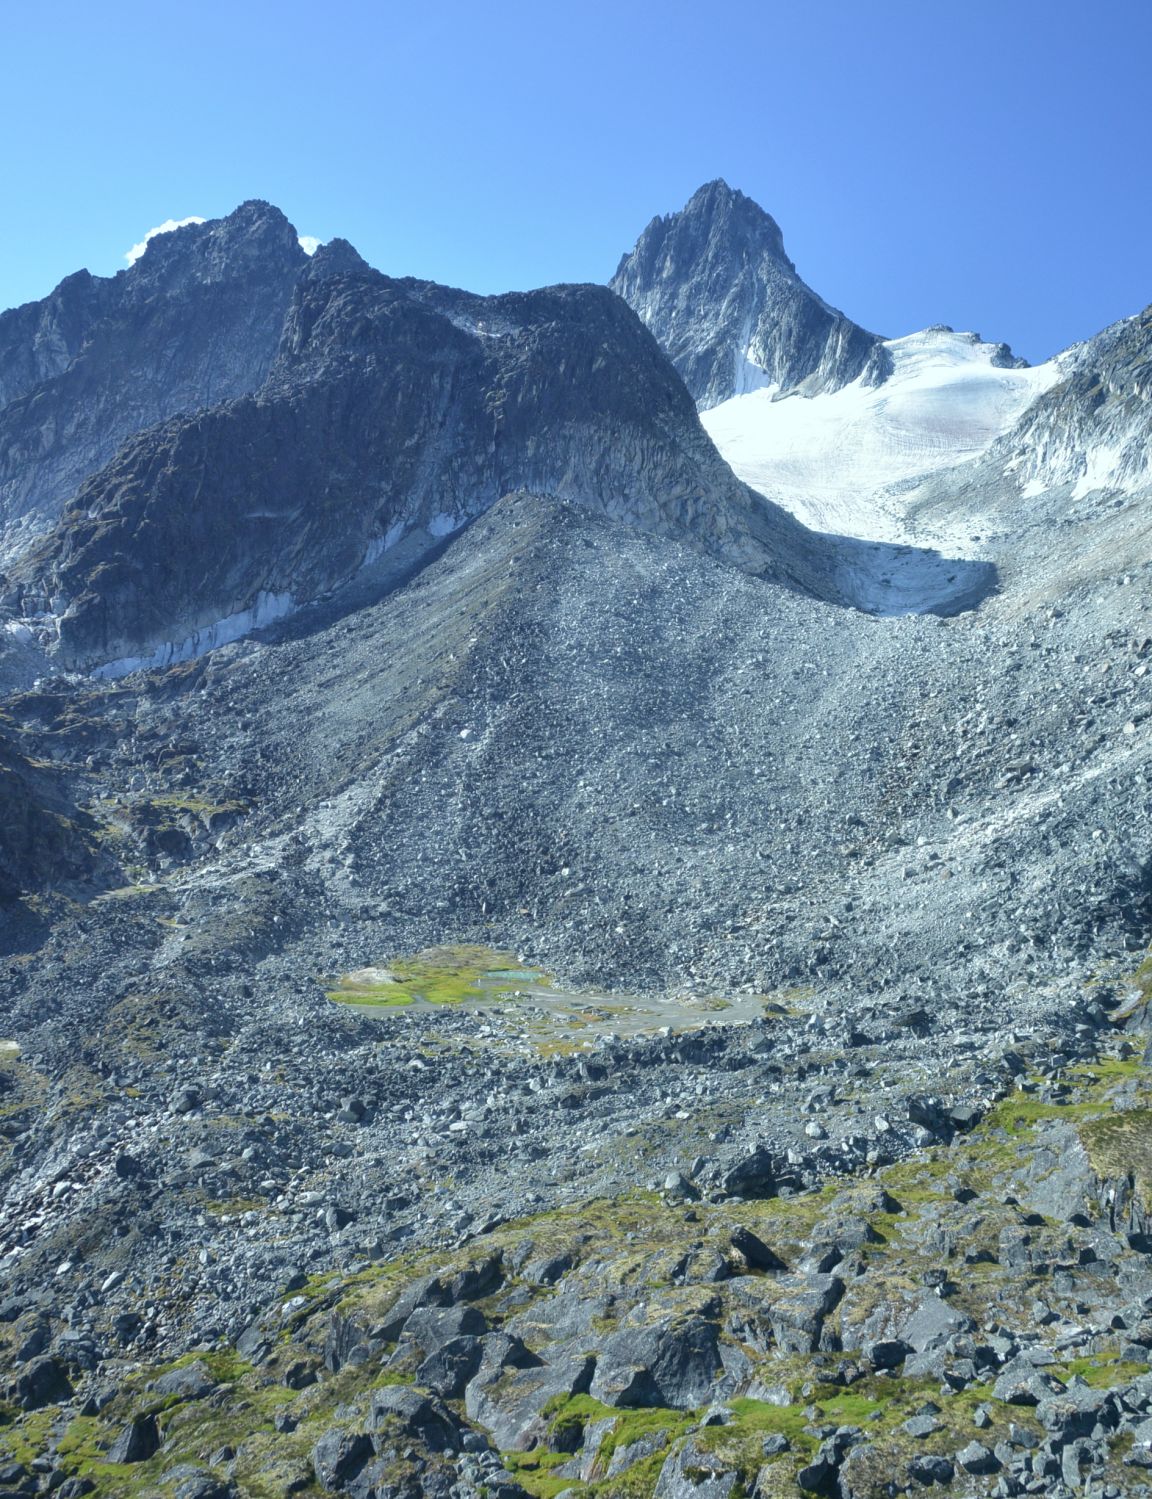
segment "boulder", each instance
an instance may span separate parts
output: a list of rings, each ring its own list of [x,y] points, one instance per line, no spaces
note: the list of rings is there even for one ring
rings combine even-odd
[[[174,1396],[184,1401],[204,1398],[216,1388],[218,1383],[202,1361],[197,1361],[171,1370],[151,1383],[150,1389],[157,1394],[164,1396]]]
[[[111,1463],[130,1464],[146,1461],[157,1452],[161,1444],[159,1429],[154,1416],[138,1416],[124,1427],[106,1454],[106,1460]]]
[[[668,1320],[649,1327],[623,1328],[609,1337],[600,1352],[589,1393],[606,1405],[623,1407],[654,1406],[691,1410],[711,1400],[721,1364],[716,1324],[694,1315],[682,1321]]]
[[[700,1449],[690,1437],[662,1466],[653,1494],[655,1499],[729,1499],[737,1489],[738,1475],[724,1464],[724,1460],[715,1453]]]
[[[1023,1359],[1016,1359],[1006,1366],[993,1385],[993,1395],[997,1400],[1016,1405],[1035,1406],[1052,1395],[1061,1392],[1063,1386],[1051,1376],[1043,1373],[1032,1364]]]
[[[407,1348],[417,1350],[425,1357],[452,1341],[464,1337],[480,1338],[489,1330],[487,1320],[479,1310],[466,1304],[448,1307],[426,1307],[415,1310],[405,1323],[400,1335],[398,1354]]]
[[[367,1428],[373,1435],[377,1451],[396,1430],[418,1440],[432,1451],[455,1453],[462,1449],[462,1432],[450,1410],[437,1398],[406,1386],[389,1386],[373,1391]]]
[[[730,1233],[730,1244],[743,1258],[750,1269],[767,1273],[779,1273],[786,1272],[788,1267],[759,1237],[746,1227],[737,1225]]]
[[[780,1294],[772,1300],[769,1311],[773,1333],[780,1347],[792,1352],[812,1352],[818,1348],[825,1318],[840,1301],[844,1290],[844,1282],[837,1276],[818,1273],[785,1277],[777,1283]]]
[[[939,1348],[956,1333],[973,1331],[975,1325],[969,1316],[951,1305],[941,1297],[933,1294],[925,1297],[901,1328],[900,1337],[917,1353]]]
[[[58,1404],[71,1398],[73,1392],[66,1369],[61,1361],[50,1355],[33,1359],[21,1372],[11,1385],[11,1396],[20,1409],[26,1411],[36,1410],[50,1404]]]
[[[982,1476],[990,1475],[999,1471],[1002,1465],[994,1452],[979,1442],[973,1441],[955,1454],[955,1465],[970,1474]]]
[[[483,1343],[477,1337],[460,1337],[448,1341],[428,1356],[416,1369],[416,1378],[419,1385],[448,1400],[462,1398],[468,1384],[478,1372],[483,1356]]]
[[[773,1156],[765,1149],[760,1147],[730,1166],[722,1178],[723,1189],[728,1195],[749,1198],[763,1198],[775,1195],[778,1174]]]
[[[937,1455],[918,1455],[909,1461],[908,1470],[910,1477],[916,1482],[925,1486],[950,1484],[954,1476],[954,1465],[949,1458]]]
[[[550,1403],[589,1391],[595,1361],[589,1356],[577,1355],[552,1363],[511,1370],[499,1369],[472,1379],[465,1392],[465,1408],[470,1419],[477,1421],[488,1430],[495,1445],[503,1451],[527,1450],[545,1439],[547,1434],[543,1411]]]
[[[365,1464],[373,1453],[372,1441],[365,1433],[332,1427],[321,1436],[312,1449],[311,1459],[317,1481],[323,1489],[329,1492],[339,1491]]]

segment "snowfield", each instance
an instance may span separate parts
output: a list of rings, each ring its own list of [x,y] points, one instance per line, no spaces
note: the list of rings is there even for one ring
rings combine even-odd
[[[721,453],[741,479],[815,530],[864,539],[900,543],[911,541],[905,521],[905,498],[921,477],[979,456],[1016,422],[1028,405],[1060,377],[1060,360],[1025,369],[1000,368],[992,362],[1003,346],[982,342],[977,335],[933,328],[885,342],[893,372],[880,386],[868,387],[858,380],[837,392],[811,397],[777,395],[773,387],[749,391],[700,414],[701,420]],[[918,543],[938,541],[954,549],[959,537],[917,538]]]

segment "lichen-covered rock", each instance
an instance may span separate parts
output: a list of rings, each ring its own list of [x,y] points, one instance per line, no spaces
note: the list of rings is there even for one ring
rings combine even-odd
[[[112,1463],[135,1464],[146,1461],[157,1451],[161,1443],[160,1431],[156,1420],[153,1416],[142,1415],[136,1417],[125,1426],[107,1453],[107,1460]]]
[[[700,1448],[692,1439],[688,1439],[668,1459],[661,1468],[654,1492],[654,1499],[729,1499],[737,1489],[738,1474],[714,1454]]]
[[[437,1452],[455,1452],[460,1450],[462,1439],[459,1425],[449,1409],[438,1398],[404,1386],[387,1386],[372,1393],[368,1430],[373,1433],[377,1447],[383,1438],[396,1429],[418,1438],[431,1450]]]
[[[487,1429],[498,1447],[507,1451],[523,1450],[542,1442],[547,1433],[541,1416],[545,1410],[574,1395],[587,1393],[592,1377],[594,1358],[577,1355],[551,1363],[482,1373],[472,1380],[466,1391],[466,1408],[469,1416]]]

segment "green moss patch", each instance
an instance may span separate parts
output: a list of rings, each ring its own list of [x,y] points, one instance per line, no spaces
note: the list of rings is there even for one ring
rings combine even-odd
[[[523,968],[515,954],[478,946],[464,945],[429,948],[415,955],[391,959],[378,967],[356,970],[342,975],[327,995],[332,1002],[359,1006],[402,1007],[418,1002],[434,1005],[453,1005],[485,999],[501,1000],[511,998],[518,983],[548,984],[545,973]]]
[[[1152,1108],[1136,1108],[1121,1111],[1080,1125],[1079,1134],[1094,1171],[1103,1178],[1131,1176],[1138,1194],[1146,1207],[1152,1206]]]

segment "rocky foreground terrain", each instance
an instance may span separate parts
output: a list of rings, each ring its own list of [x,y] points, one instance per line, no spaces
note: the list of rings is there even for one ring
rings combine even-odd
[[[272,209],[250,204],[231,219],[162,236],[127,273],[85,292],[86,335],[71,291],[5,316],[1,426],[87,389],[84,422],[113,444],[72,449],[75,494],[51,500],[58,461],[45,436],[36,501],[12,500],[0,685],[0,1494],[508,1499],[589,1496],[1133,1495],[1152,1491],[1152,1084],[1146,1055],[1152,901],[1146,447],[1150,323],[1138,316],[1067,354],[1030,407],[972,451],[884,489],[902,540],[815,533],[731,474],[670,362],[672,335],[596,287],[489,300],[376,274],[340,241],[307,260]],[[717,183],[660,229],[667,306],[700,306],[699,334],[721,363],[749,358],[786,401],[835,401],[891,379],[882,353],[796,395],[726,308],[752,234],[773,264],[784,255],[773,221]],[[179,333],[183,277],[199,338],[240,339],[226,388],[191,390],[185,365],[154,415],[128,432],[119,375],[76,376],[142,359],[140,298]],[[256,276],[267,237],[277,246],[252,316],[282,318],[275,348],[242,332],[226,282]],[[917,611],[854,608],[904,574],[932,579]],[[795,281],[794,329],[815,294]]]

